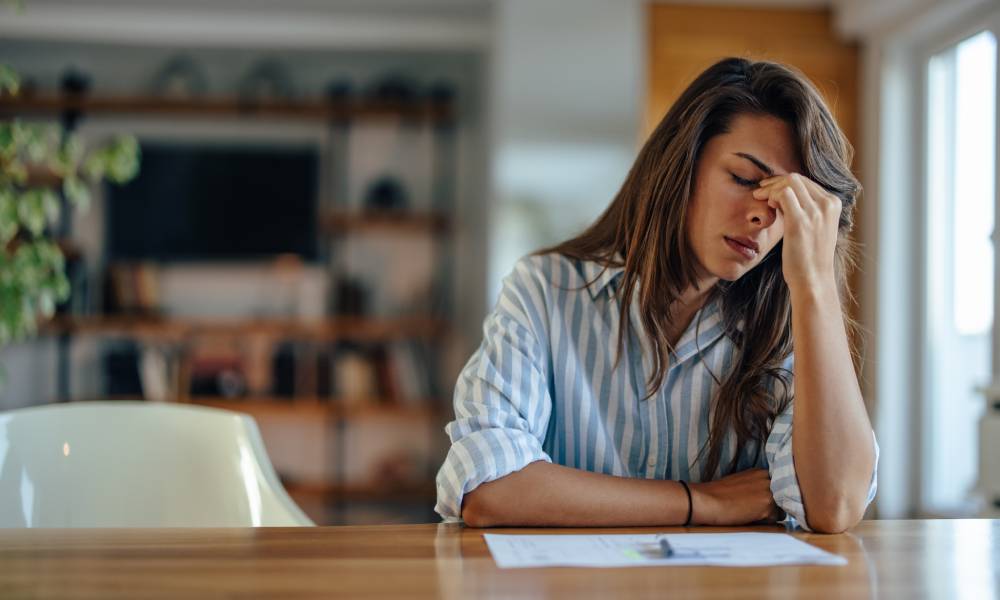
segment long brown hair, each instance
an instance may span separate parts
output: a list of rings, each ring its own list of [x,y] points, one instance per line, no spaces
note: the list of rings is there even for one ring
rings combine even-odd
[[[847,272],[856,264],[855,249],[848,235],[852,228],[855,201],[862,188],[850,171],[853,149],[809,79],[791,67],[771,62],[727,57],[707,69],[683,92],[644,144],[617,195],[601,216],[580,235],[538,253],[556,252],[572,259],[595,261],[607,268],[624,267],[617,293],[620,300],[620,321],[615,369],[620,361],[625,331],[629,330],[629,308],[638,281],[640,316],[653,344],[655,368],[647,383],[647,399],[661,387],[669,364],[666,356],[675,350],[667,339],[671,307],[685,289],[697,284],[697,264],[685,226],[697,165],[702,150],[712,137],[727,132],[733,119],[740,114],[770,115],[786,121],[792,128],[804,174],[843,200],[835,258],[836,277],[842,303],[854,302],[846,283]],[[792,399],[791,373],[780,366],[792,351],[790,294],[782,274],[781,241],[758,265],[734,282],[719,280],[706,302],[720,298],[723,329],[735,345],[734,366],[723,382],[712,372],[719,389],[714,399],[709,438],[693,462],[708,454],[701,472],[705,480],[713,478],[720,467],[723,440],[729,431],[735,431],[738,450],[753,441],[759,456],[775,417],[787,408]],[[845,315],[845,325],[854,338],[858,324]],[[740,453],[737,449],[727,471],[735,470]]]

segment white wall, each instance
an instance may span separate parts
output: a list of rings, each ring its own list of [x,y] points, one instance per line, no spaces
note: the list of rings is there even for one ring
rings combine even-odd
[[[636,153],[645,89],[645,4],[638,0],[506,0],[496,3],[490,101],[491,107],[493,200],[490,209],[489,305],[497,298],[501,280],[520,256],[573,235],[597,217],[617,192]]]

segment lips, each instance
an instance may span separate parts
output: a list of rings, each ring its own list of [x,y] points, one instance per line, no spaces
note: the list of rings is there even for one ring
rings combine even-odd
[[[758,256],[758,249],[749,246],[744,243],[732,238],[726,237],[724,238],[728,246],[745,260],[752,260]],[[752,241],[747,243],[753,243]]]
[[[727,238],[733,241],[754,251],[759,253],[759,245],[755,242],[749,238],[743,237],[731,237]]]

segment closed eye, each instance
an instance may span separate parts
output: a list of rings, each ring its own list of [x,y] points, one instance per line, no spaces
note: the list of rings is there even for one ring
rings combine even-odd
[[[749,188],[754,188],[759,186],[760,180],[755,180],[745,179],[736,175],[737,174],[730,173],[734,181],[739,185]]]

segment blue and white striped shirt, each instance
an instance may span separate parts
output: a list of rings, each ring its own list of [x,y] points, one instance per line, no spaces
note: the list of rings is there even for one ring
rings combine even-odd
[[[663,386],[646,401],[647,380],[653,369],[652,347],[639,318],[637,292],[630,308],[630,326],[636,335],[627,335],[621,362],[613,371],[618,336],[620,299],[613,292],[624,269],[609,268],[588,288],[583,285],[597,277],[603,267],[594,262],[573,260],[554,253],[522,258],[507,277],[495,308],[484,321],[484,340],[459,374],[454,396],[455,419],[444,428],[453,443],[437,476],[437,512],[447,520],[460,519],[463,496],[485,482],[496,480],[539,460],[611,475],[697,482],[714,479],[693,462],[708,438],[711,401],[718,387],[708,368],[723,381],[731,368],[735,346],[722,330],[719,300],[711,301],[702,307],[678,342],[676,355],[671,354]],[[733,430],[724,440],[719,477],[751,468],[769,468],[773,496],[778,507],[799,525],[808,528],[792,457],[792,403],[774,422],[759,458],[756,442],[737,449]],[[867,502],[871,503],[876,491],[878,448],[873,435],[875,462]],[[740,454],[733,472],[727,469],[736,452]],[[791,373],[793,356],[783,364]]]

